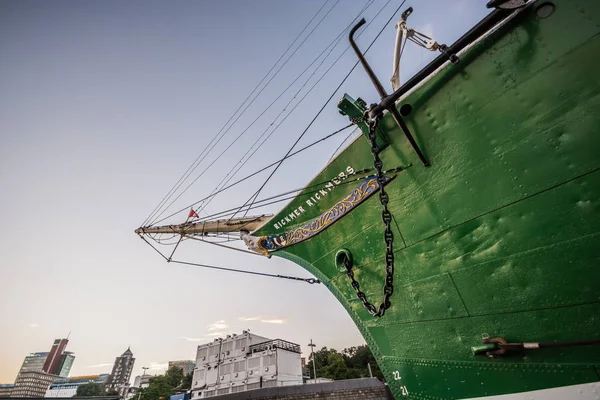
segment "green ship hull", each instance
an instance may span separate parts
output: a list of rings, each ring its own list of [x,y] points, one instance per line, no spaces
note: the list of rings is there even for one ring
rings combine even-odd
[[[263,250],[297,263],[319,278],[345,307],[372,350],[396,398],[427,399],[460,399],[502,395],[571,386],[575,389],[600,380],[600,346],[572,342],[600,340],[600,135],[600,2],[585,1],[557,1],[549,16],[539,2],[529,5],[462,51],[458,65],[448,63],[427,77],[397,102],[408,128],[431,166],[424,166],[389,112],[379,123],[378,139],[385,148],[380,154],[389,181],[385,184],[393,221],[395,269],[390,307],[381,318],[374,318],[359,300],[343,265],[336,263],[336,253],[345,249],[352,256],[354,277],[371,303],[380,305],[386,276],[384,231],[378,194],[360,190],[361,178],[373,173],[373,157],[368,137],[359,137],[325,167],[296,199],[252,235],[263,239]],[[504,338],[508,343],[555,343],[559,347],[512,349],[491,359],[485,352],[504,348],[481,343],[487,338]],[[361,104],[348,96],[339,105],[345,114],[360,110]]]

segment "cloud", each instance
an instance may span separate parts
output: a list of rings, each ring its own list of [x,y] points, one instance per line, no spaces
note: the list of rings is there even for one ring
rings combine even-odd
[[[195,342],[207,340],[203,337],[195,338],[191,337],[187,337],[183,336],[179,338],[182,339],[184,339],[188,341],[189,342]]]
[[[287,321],[284,319],[262,319],[260,320],[262,323],[279,324],[283,324]]]
[[[225,334],[225,332],[214,332],[207,334],[207,336],[224,336]]]
[[[262,323],[279,324],[284,324],[286,321],[286,319],[266,316],[262,316],[258,315],[260,316],[244,317],[239,317],[238,319],[242,321],[258,321]]]
[[[258,317],[240,317],[237,319],[244,321],[253,321],[258,320],[261,318],[257,316]]]
[[[214,331],[226,329],[229,327],[225,322],[224,320],[220,320],[208,325],[208,330],[210,331]]]
[[[111,363],[102,363],[104,364],[99,364],[87,366],[87,368],[97,368],[110,366],[114,365]]]
[[[37,323],[32,323],[27,326],[34,328],[35,328],[39,326],[39,324]]]

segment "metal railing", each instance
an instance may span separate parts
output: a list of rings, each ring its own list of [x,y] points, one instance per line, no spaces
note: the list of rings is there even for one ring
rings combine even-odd
[[[290,351],[290,352],[301,353],[300,345],[280,339],[276,339],[269,341],[260,343],[249,346],[248,350],[248,354],[252,354],[252,353],[265,351],[271,349],[280,349]]]

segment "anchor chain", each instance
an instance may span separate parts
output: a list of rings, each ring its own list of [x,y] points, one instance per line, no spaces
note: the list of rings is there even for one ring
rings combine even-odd
[[[368,110],[363,117],[368,126],[369,130],[368,137],[371,145],[371,149],[374,159],[374,165],[377,175],[377,180],[379,187],[379,199],[383,208],[381,216],[385,226],[384,235],[384,240],[386,244],[385,262],[386,264],[386,275],[384,289],[383,287],[384,298],[378,309],[367,300],[365,293],[360,290],[360,285],[355,279],[353,269],[353,264],[350,258],[345,254],[341,254],[342,262],[351,281],[351,286],[355,289],[357,296],[372,316],[377,317],[382,317],[387,309],[391,306],[390,298],[394,291],[393,283],[394,265],[394,257],[393,248],[394,236],[391,227],[392,216],[388,209],[389,196],[384,188],[386,181],[383,171],[383,163],[379,156],[379,149],[376,143],[376,130],[379,119],[379,117],[372,119],[368,118]]]

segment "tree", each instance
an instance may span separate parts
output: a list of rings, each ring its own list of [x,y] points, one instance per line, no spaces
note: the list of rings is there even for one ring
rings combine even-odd
[[[319,372],[324,368],[328,365],[329,355],[333,353],[337,353],[337,350],[333,349],[328,349],[327,347],[323,347],[314,353],[315,363],[317,372],[317,376],[324,376]],[[313,364],[313,353],[309,357],[309,362],[307,365],[311,379],[314,379]]]
[[[170,384],[175,388],[179,386],[181,383],[184,377],[183,369],[179,367],[171,367],[166,371],[165,375],[169,380]]]
[[[191,389],[192,382],[193,378],[193,374],[191,373],[189,374],[184,376],[184,377],[180,386],[181,386],[181,389]]]
[[[165,375],[156,376],[150,378],[148,387],[139,390],[141,400],[168,400],[168,398],[179,390],[189,389],[191,386],[192,374],[184,376],[183,369],[178,367],[171,367],[166,371]]]
[[[105,394],[104,388],[102,384],[96,383],[90,382],[92,383],[83,384],[77,388],[76,396],[80,397],[97,396],[104,396]]]
[[[164,400],[168,399],[171,395],[175,393],[170,379],[165,375],[160,376],[156,376],[149,379],[149,386],[145,388],[140,389],[140,398],[144,400]]]
[[[327,365],[319,371],[319,375],[323,377],[335,380],[350,379],[355,377],[344,361],[342,355],[336,352],[331,352],[327,358]]]
[[[368,346],[364,345],[360,346],[356,346],[344,349],[340,354],[337,350],[324,347],[314,353],[315,363],[317,371],[317,376],[336,380],[341,379],[351,379],[356,378],[369,377],[368,365],[370,365],[373,376],[378,378],[384,380],[383,375],[376,362]],[[307,366],[309,373],[309,377],[314,378],[312,353]]]
[[[349,368],[358,370],[360,377],[369,377],[368,365],[370,365],[373,376],[378,378],[384,381],[384,377],[370,349],[367,345],[362,345],[354,347],[344,349],[342,353],[345,361]]]

